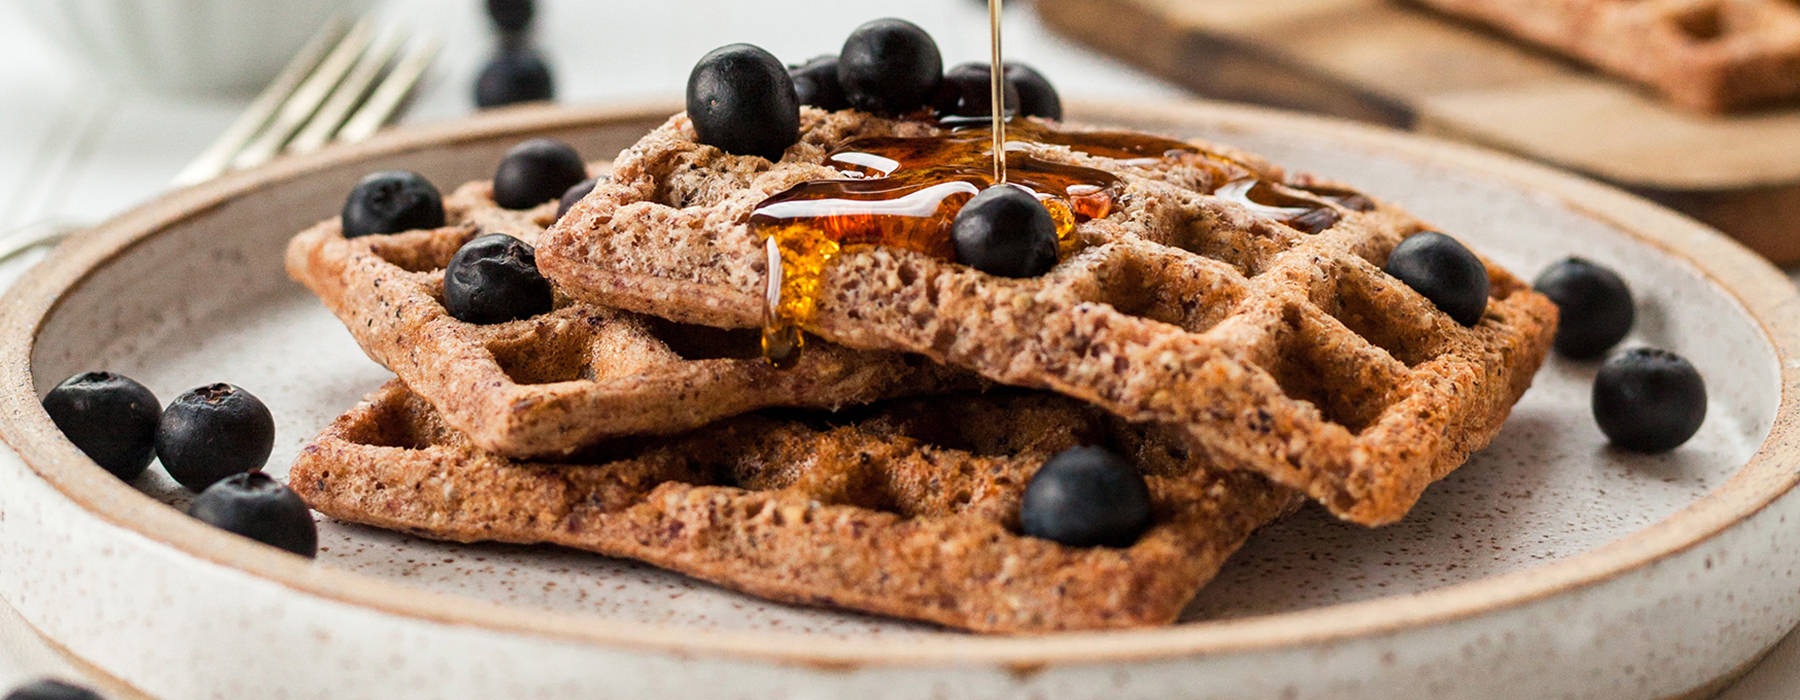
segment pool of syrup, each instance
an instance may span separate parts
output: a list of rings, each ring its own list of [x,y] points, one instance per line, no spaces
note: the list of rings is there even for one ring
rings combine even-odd
[[[958,211],[981,191],[998,184],[1022,188],[1037,197],[1050,213],[1064,254],[1072,249],[1076,224],[1113,213],[1122,184],[1117,176],[1099,169],[1045,160],[1027,152],[1022,142],[1055,145],[1132,166],[1152,166],[1175,159],[1209,168],[1219,187],[1212,193],[1310,234],[1333,226],[1342,218],[1333,205],[1361,211],[1374,206],[1367,198],[1350,190],[1280,184],[1260,176],[1254,167],[1183,141],[1124,131],[1063,131],[1037,120],[1012,121],[1004,172],[995,167],[992,132],[985,128],[965,125],[934,137],[880,137],[857,140],[829,154],[825,161],[843,177],[802,183],[767,199],[753,213],[748,224],[767,243],[769,271],[763,338],[764,355],[777,364],[792,362],[802,346],[801,330],[813,322],[825,267],[845,246],[884,245],[947,259],[953,258],[950,230]]]
[[[1042,202],[1055,223],[1057,236],[1066,252],[1079,222],[1108,216],[1114,210],[1121,183],[1117,176],[1102,170],[1044,160],[1009,145],[1004,172],[996,168],[991,131],[981,128],[963,128],[936,137],[881,137],[858,140],[828,155],[826,162],[844,176],[840,179],[808,181],[767,199],[754,211],[749,222],[754,232],[769,242],[771,273],[764,336],[765,355],[779,364],[790,360],[802,343],[799,332],[814,316],[823,269],[844,246],[881,245],[911,250],[947,259],[953,256],[949,230],[959,210],[983,190],[1001,183],[1026,190]],[[1037,142],[1068,146],[1097,156],[1143,162],[1202,154],[1198,148],[1182,142],[1126,132],[1060,132],[1035,122],[1021,120],[1013,125],[1012,134]]]

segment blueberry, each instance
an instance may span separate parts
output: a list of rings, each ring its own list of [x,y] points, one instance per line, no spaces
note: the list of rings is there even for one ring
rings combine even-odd
[[[598,182],[598,178],[589,178],[569,187],[560,197],[556,218],[561,219],[576,204],[593,190]]]
[[[586,166],[576,150],[563,142],[545,138],[538,138],[521,143],[509,150],[500,162],[493,179],[492,189],[495,202],[508,209],[526,209],[560,198],[568,189],[587,178]]]
[[[1549,267],[1534,281],[1534,288],[1551,299],[1560,309],[1560,319],[1553,344],[1557,351],[1570,358],[1583,359],[1598,357],[1622,340],[1631,330],[1636,315],[1631,295],[1626,283],[1613,271],[1580,258],[1570,257]]]
[[[343,237],[352,238],[375,234],[387,234],[419,229],[437,228],[445,225],[446,215],[439,190],[427,179],[415,172],[395,170],[372,173],[359,181],[346,199],[341,212]]]
[[[534,248],[518,239],[504,234],[487,234],[475,238],[462,246],[452,258],[445,271],[444,284],[444,304],[452,316],[468,323],[489,324],[527,318],[552,310],[553,297],[550,285],[537,269]]]
[[[774,161],[780,159],[787,148],[799,139],[799,99],[794,82],[783,65],[772,55],[758,47],[741,43],[720,47],[703,56],[692,69],[686,89],[686,110],[700,142],[717,147],[732,154],[758,156]]]
[[[814,58],[801,65],[789,67],[788,72],[794,83],[799,104],[812,106],[827,110],[840,110],[850,108],[838,78],[838,56],[826,55]]]
[[[4,700],[102,700],[100,695],[88,688],[52,679],[42,679],[13,689],[4,696]]]
[[[307,557],[314,557],[317,552],[317,529],[308,507],[296,493],[261,471],[237,474],[211,485],[193,501],[188,510],[189,515],[216,527]]]
[[[269,409],[251,393],[231,384],[215,383],[191,390],[179,396],[163,411],[156,433],[156,451],[169,475],[189,490],[197,493],[228,476],[261,469],[273,449],[275,426]]]
[[[548,65],[536,51],[521,47],[510,47],[494,55],[479,73],[475,87],[475,100],[478,107],[489,108],[521,103],[552,100],[555,95],[554,81]]]
[[[987,63],[965,63],[954,67],[946,73],[934,99],[935,108],[939,116],[986,117],[991,116],[992,98],[991,71]],[[1010,81],[1005,81],[1003,89],[1008,114],[1017,112],[1020,99],[1016,86]]]
[[[934,96],[942,79],[942,58],[938,47],[930,35],[918,26],[903,20],[890,18],[871,21],[854,30],[844,44],[839,58],[838,77],[850,105],[856,109],[886,115],[902,115],[927,106]]]
[[[1484,314],[1490,290],[1488,277],[1484,265],[1475,255],[1455,239],[1438,232],[1420,232],[1402,241],[1390,255],[1383,269],[1425,297],[1454,320],[1465,326],[1475,326]]]
[[[1018,115],[1041,117],[1056,120],[1062,120],[1063,110],[1059,95],[1050,82],[1039,72],[1025,64],[1010,62],[1005,64],[1005,76],[1019,94]]]
[[[1611,356],[1600,368],[1592,388],[1592,411],[1601,430],[1615,446],[1638,452],[1663,452],[1681,445],[1696,433],[1704,420],[1707,402],[1705,385],[1697,370],[1685,359],[1669,351],[1652,348],[1634,348]]]
[[[122,480],[131,481],[143,473],[153,458],[158,417],[161,410],[159,401],[149,389],[132,379],[110,372],[86,372],[69,377],[47,393],[42,403],[50,418],[69,440],[91,459]]]
[[[1042,203],[1026,190],[1008,185],[999,185],[984,190],[965,205],[953,221],[951,231],[956,261],[993,275],[1018,278],[1039,276],[1051,269],[1057,262],[1057,240],[1055,223]]]
[[[1051,540],[1070,546],[1130,546],[1151,524],[1150,494],[1143,476],[1122,457],[1099,447],[1075,447],[1051,456],[1031,479],[1024,492],[1020,507],[1020,524],[1024,534]]]
[[[522,32],[530,26],[535,14],[535,3],[531,0],[486,0],[486,11],[492,22],[503,32]]]

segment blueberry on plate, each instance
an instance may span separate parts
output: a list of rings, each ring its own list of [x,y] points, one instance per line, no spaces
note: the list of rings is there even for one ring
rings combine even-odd
[[[503,32],[522,32],[530,26],[535,14],[535,2],[531,0],[486,0],[486,11],[491,21]]]
[[[475,102],[479,108],[489,108],[522,103],[553,100],[555,95],[554,81],[549,66],[536,51],[523,47],[508,47],[495,55],[480,71],[475,86]]]
[[[1547,268],[1534,282],[1534,289],[1551,299],[1559,308],[1560,318],[1553,345],[1561,355],[1577,359],[1597,358],[1622,340],[1631,330],[1636,315],[1630,291],[1623,279],[1611,270],[1581,258],[1570,257]]]
[[[556,214],[556,219],[561,219],[577,203],[588,195],[597,185],[599,178],[589,178],[569,187],[561,196]]]
[[[452,316],[468,323],[489,324],[527,318],[550,311],[553,305],[552,288],[536,267],[534,248],[518,239],[504,234],[487,234],[472,239],[455,253],[445,270],[444,285],[444,304]]]
[[[686,110],[700,143],[715,146],[731,154],[759,156],[775,162],[799,137],[799,99],[794,81],[784,66],[771,54],[756,46],[739,43],[718,48],[703,56],[692,69],[686,88]]]
[[[991,70],[988,63],[971,63],[959,64],[946,73],[934,99],[934,106],[938,116],[973,117],[990,117],[992,104]],[[1010,81],[1005,81],[1002,85],[1007,114],[1015,114],[1021,101],[1016,86]]]
[[[229,476],[261,469],[273,449],[275,426],[270,410],[252,394],[232,384],[216,383],[193,389],[179,396],[163,411],[156,433],[156,451],[167,473],[186,488],[196,493]]]
[[[834,55],[824,55],[812,59],[800,65],[788,67],[788,72],[795,86],[798,103],[833,111],[847,109],[849,105],[838,78],[838,57]]]
[[[1023,534],[1051,540],[1070,546],[1101,546],[1124,547],[1133,544],[1151,524],[1150,494],[1145,479],[1127,460],[1100,447],[1075,447],[1054,455],[1036,472],[1027,485],[1020,506],[1020,523]]]
[[[51,419],[70,441],[92,460],[122,480],[131,481],[143,473],[153,458],[158,419],[161,409],[159,401],[151,391],[140,383],[119,374],[101,371],[81,373],[68,378],[47,393],[41,403]]]
[[[1048,272],[1057,262],[1057,242],[1055,222],[1041,202],[1028,191],[1009,185],[998,185],[984,190],[968,202],[952,221],[951,234],[956,261],[993,275],[1016,278],[1035,277]]]
[[[227,531],[310,558],[317,554],[317,529],[308,507],[301,498],[290,489],[264,473],[257,471],[233,475],[210,486],[191,503],[188,510],[190,516]]]
[[[1704,381],[1690,362],[1675,353],[1655,348],[1633,348],[1610,357],[1600,368],[1592,388],[1592,410],[1597,423],[1612,444],[1628,450],[1650,453],[1674,449],[1693,436],[1704,421],[1707,403]]]
[[[1008,62],[1005,66],[1005,77],[1018,93],[1018,116],[1039,117],[1055,120],[1062,120],[1063,110],[1059,95],[1050,82],[1040,73],[1031,67],[1022,63]]]
[[[42,679],[15,688],[4,696],[4,700],[102,700],[101,696],[91,689],[54,679]]]
[[[1401,242],[1389,256],[1384,271],[1410,286],[1461,325],[1475,326],[1484,314],[1490,291],[1490,285],[1486,270],[1480,259],[1455,239],[1438,232],[1422,232],[1413,235]]]
[[[919,26],[903,20],[890,18],[871,21],[856,28],[847,39],[839,55],[838,79],[851,106],[860,110],[892,116],[902,115],[927,106],[935,95],[942,78],[943,63],[940,51],[932,37]]]
[[[518,144],[507,152],[497,167],[492,186],[494,201],[507,209],[527,209],[546,202],[559,199],[568,189],[587,178],[586,166],[574,148],[560,141],[544,138],[537,138]]]
[[[440,192],[431,182],[416,172],[395,170],[372,173],[361,179],[348,195],[341,211],[343,237],[352,238],[376,234],[387,234],[419,229],[429,229],[445,226],[446,216]]]

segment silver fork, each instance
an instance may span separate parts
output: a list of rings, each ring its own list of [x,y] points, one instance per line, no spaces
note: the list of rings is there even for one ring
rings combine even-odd
[[[390,120],[423,76],[439,49],[439,42],[431,36],[410,37],[394,26],[378,30],[368,18],[352,23],[336,18],[315,34],[230,127],[176,175],[170,186],[181,187],[206,181],[230,171],[259,165],[283,154],[315,151],[333,141],[354,142],[367,139]],[[53,244],[86,227],[65,222],[45,222],[0,234],[0,261],[8,260],[26,251]]]

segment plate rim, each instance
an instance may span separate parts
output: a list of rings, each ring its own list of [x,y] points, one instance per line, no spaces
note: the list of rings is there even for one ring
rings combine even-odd
[[[1256,617],[1143,629],[1014,636],[949,635],[927,644],[891,639],[837,639],[822,647],[814,635],[776,631],[704,630],[513,607],[466,596],[410,587],[372,576],[314,565],[308,560],[207,527],[109,475],[62,438],[40,406],[30,370],[38,332],[68,294],[99,268],[167,228],[242,195],[307,173],[368,159],[463,143],[628,123],[657,124],[681,108],[673,100],[659,100],[577,107],[531,106],[498,110],[464,119],[391,130],[369,141],[295,157],[160,196],[71,239],[0,298],[0,436],[31,471],[90,516],[192,558],[216,564],[320,599],[405,618],[607,647],[771,661],[828,669],[991,663],[1034,671],[1052,665],[1114,663],[1231,654],[1386,634],[1492,614],[1624,576],[1695,547],[1760,512],[1800,484],[1800,471],[1780,467],[1800,451],[1800,290],[1770,264],[1714,229],[1617,189],[1484,148],[1342,120],[1241,105],[1195,100],[1128,105],[1073,101],[1071,112],[1084,121],[1208,126],[1229,131],[1278,129],[1302,131],[1427,165],[1453,167],[1542,194],[1688,264],[1737,301],[1762,330],[1778,363],[1780,396],[1769,433],[1751,457],[1724,483],[1671,515],[1600,547],[1543,565],[1421,592]]]

